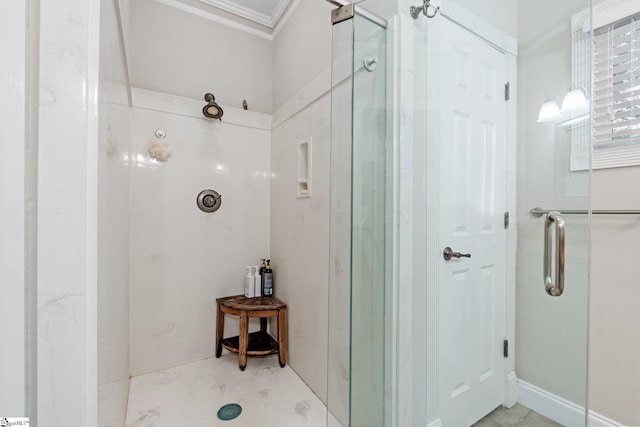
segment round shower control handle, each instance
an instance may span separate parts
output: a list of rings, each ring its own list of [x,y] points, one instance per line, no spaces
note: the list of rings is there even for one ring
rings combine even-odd
[[[443,258],[447,261],[449,261],[453,258],[463,258],[461,257],[471,258],[471,254],[463,254],[459,252],[454,252],[450,247],[446,247],[443,251]]]
[[[206,213],[211,213],[216,211],[220,208],[222,201],[222,195],[213,190],[208,189],[200,192],[197,197],[197,205],[200,210]]]
[[[206,195],[203,199],[203,203],[206,207],[210,208],[214,206],[215,204],[217,199],[212,195]]]

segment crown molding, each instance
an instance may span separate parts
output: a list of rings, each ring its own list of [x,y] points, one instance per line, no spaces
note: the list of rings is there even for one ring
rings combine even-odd
[[[200,0],[201,2],[211,6],[213,6],[231,13],[273,29],[276,25],[289,4],[291,3],[291,0],[279,0],[274,10],[272,15],[263,14],[244,6],[235,3],[229,0]]]
[[[299,4],[301,0],[281,0],[281,4],[284,4],[282,11],[278,11],[278,15],[276,26],[270,32],[265,25],[265,31],[221,16],[184,3],[178,0],[154,0],[157,2],[211,21],[246,33],[255,36],[271,41],[273,41],[277,35],[282,29],[289,19]]]

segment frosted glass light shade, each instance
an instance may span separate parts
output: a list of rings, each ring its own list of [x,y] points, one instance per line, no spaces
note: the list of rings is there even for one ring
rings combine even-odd
[[[543,123],[552,121],[558,119],[560,116],[560,109],[558,105],[555,101],[549,101],[542,104],[539,112],[538,123]]]
[[[563,100],[562,107],[562,113],[565,113],[581,109],[587,106],[587,102],[586,97],[584,93],[581,89],[576,89],[568,92],[565,96]]]

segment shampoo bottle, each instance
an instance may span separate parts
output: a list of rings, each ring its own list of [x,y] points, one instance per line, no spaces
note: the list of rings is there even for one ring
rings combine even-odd
[[[256,297],[260,297],[264,295],[262,295],[261,282],[261,276],[259,266],[255,265],[254,268],[255,270],[253,278],[254,278],[254,296]]]
[[[261,294],[264,295],[263,291],[264,287],[264,278],[265,278],[264,274],[264,270],[265,270],[267,265],[266,260],[267,259],[261,259],[262,263],[260,270],[261,281],[260,286],[261,290]]]
[[[253,275],[251,273],[252,267],[248,266],[249,267],[245,267],[247,271],[247,273],[245,276],[245,287],[244,289],[245,297],[249,298],[253,298],[255,295],[255,279]]]
[[[274,292],[273,272],[270,265],[270,260],[267,260],[266,268],[263,273],[263,287],[262,292],[263,296],[272,296]]]

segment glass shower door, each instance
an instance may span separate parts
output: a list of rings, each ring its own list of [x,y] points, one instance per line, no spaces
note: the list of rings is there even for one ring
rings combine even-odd
[[[368,427],[382,425],[389,415],[385,395],[386,325],[385,300],[387,289],[387,197],[386,28],[381,23],[360,14],[357,6],[351,6],[354,17],[335,24],[333,32],[334,56],[332,72],[331,214],[330,295],[328,406],[332,425]]]

